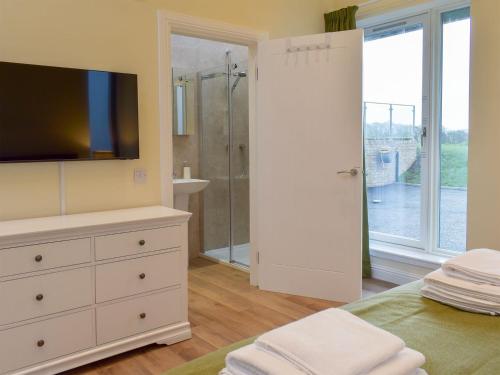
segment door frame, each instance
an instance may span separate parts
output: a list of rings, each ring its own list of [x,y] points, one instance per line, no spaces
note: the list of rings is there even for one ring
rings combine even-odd
[[[249,51],[248,60],[249,106],[249,149],[250,235],[250,285],[258,285],[258,259],[256,229],[256,195],[257,177],[256,136],[257,132],[256,111],[257,48],[258,42],[269,38],[268,33],[223,22],[164,10],[158,10],[157,15],[158,57],[158,75],[160,147],[159,146],[161,202],[163,206],[173,207],[173,173],[172,96],[171,59],[171,34],[176,34],[247,46]]]

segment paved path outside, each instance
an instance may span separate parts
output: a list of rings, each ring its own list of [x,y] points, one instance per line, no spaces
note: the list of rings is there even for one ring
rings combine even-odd
[[[420,210],[421,190],[419,186],[397,183],[379,187],[368,188],[369,224],[371,230],[379,232],[417,239],[420,235]],[[466,238],[466,219],[467,191],[458,189],[442,188],[441,193],[440,247],[445,249],[461,251],[465,250]]]

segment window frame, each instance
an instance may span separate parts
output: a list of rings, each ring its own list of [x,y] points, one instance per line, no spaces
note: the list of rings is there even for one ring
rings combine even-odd
[[[430,150],[433,156],[431,168],[432,178],[430,185],[431,187],[431,219],[430,228],[432,232],[430,237],[429,252],[446,256],[455,256],[462,252],[439,247],[440,238],[440,217],[441,159],[441,125],[442,103],[443,54],[443,33],[442,14],[471,6],[470,1],[462,1],[460,2],[437,8],[430,14],[433,18],[432,24],[435,25],[433,38],[435,42],[434,45],[434,62],[433,70],[435,73],[435,78],[433,81],[434,88],[433,89],[434,108],[432,121],[434,125],[432,130],[431,137],[432,142]]]
[[[426,162],[422,164],[421,177],[421,240],[414,240],[392,235],[370,231],[370,247],[378,245],[394,247],[419,253],[424,253],[446,257],[457,255],[457,251],[439,248],[440,202],[440,129],[442,101],[442,79],[443,75],[442,62],[442,28],[441,17],[443,13],[472,6],[470,0],[453,1],[441,1],[436,5],[436,1],[430,3],[427,9],[415,8],[410,8],[384,14],[379,14],[358,20],[358,26],[364,29],[366,34],[372,33],[374,29],[386,25],[397,24],[404,21],[415,23],[419,20],[423,25],[423,56],[422,87],[422,128],[426,127],[427,135],[423,140],[422,154]]]
[[[402,24],[422,24],[422,46],[423,50],[422,57],[422,111],[421,115],[422,121],[422,128],[429,128],[430,103],[429,99],[430,87],[430,72],[429,68],[430,48],[430,18],[428,14],[421,14],[413,16],[406,17],[395,20],[389,22],[379,23],[369,28],[365,28],[365,36],[377,32],[380,27],[388,28],[402,26]],[[398,245],[412,248],[421,251],[425,249],[425,245],[428,241],[428,224],[427,226],[428,198],[429,195],[427,190],[429,185],[427,182],[429,177],[429,158],[427,157],[429,145],[429,136],[422,139],[422,148],[421,153],[422,157],[421,172],[420,217],[420,239],[413,239],[400,236],[371,231],[370,236],[374,240],[386,243],[392,243]]]

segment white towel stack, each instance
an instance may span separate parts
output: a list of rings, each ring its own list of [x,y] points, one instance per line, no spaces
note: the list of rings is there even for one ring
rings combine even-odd
[[[374,326],[347,312],[339,309],[328,309],[269,332],[261,336],[252,344],[229,353],[226,358],[226,368],[221,371],[221,375],[365,375],[419,375],[426,373],[419,368],[425,363],[425,357],[420,353],[406,347],[402,340],[388,332]]]
[[[495,315],[500,315],[500,252],[488,249],[478,249],[469,251],[465,254],[449,260],[443,264],[442,268],[427,275],[424,279],[425,284],[421,292],[423,296],[458,308],[467,311]]]

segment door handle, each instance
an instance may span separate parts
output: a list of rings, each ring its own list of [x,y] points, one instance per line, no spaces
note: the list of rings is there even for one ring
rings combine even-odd
[[[423,127],[421,133],[420,142],[421,140],[421,146],[423,149],[424,145],[424,138],[428,137],[427,136],[427,127]]]
[[[358,169],[354,168],[353,168],[349,170],[341,170],[336,173],[339,174],[349,174],[354,177],[355,176],[357,176],[359,172],[358,173]]]

